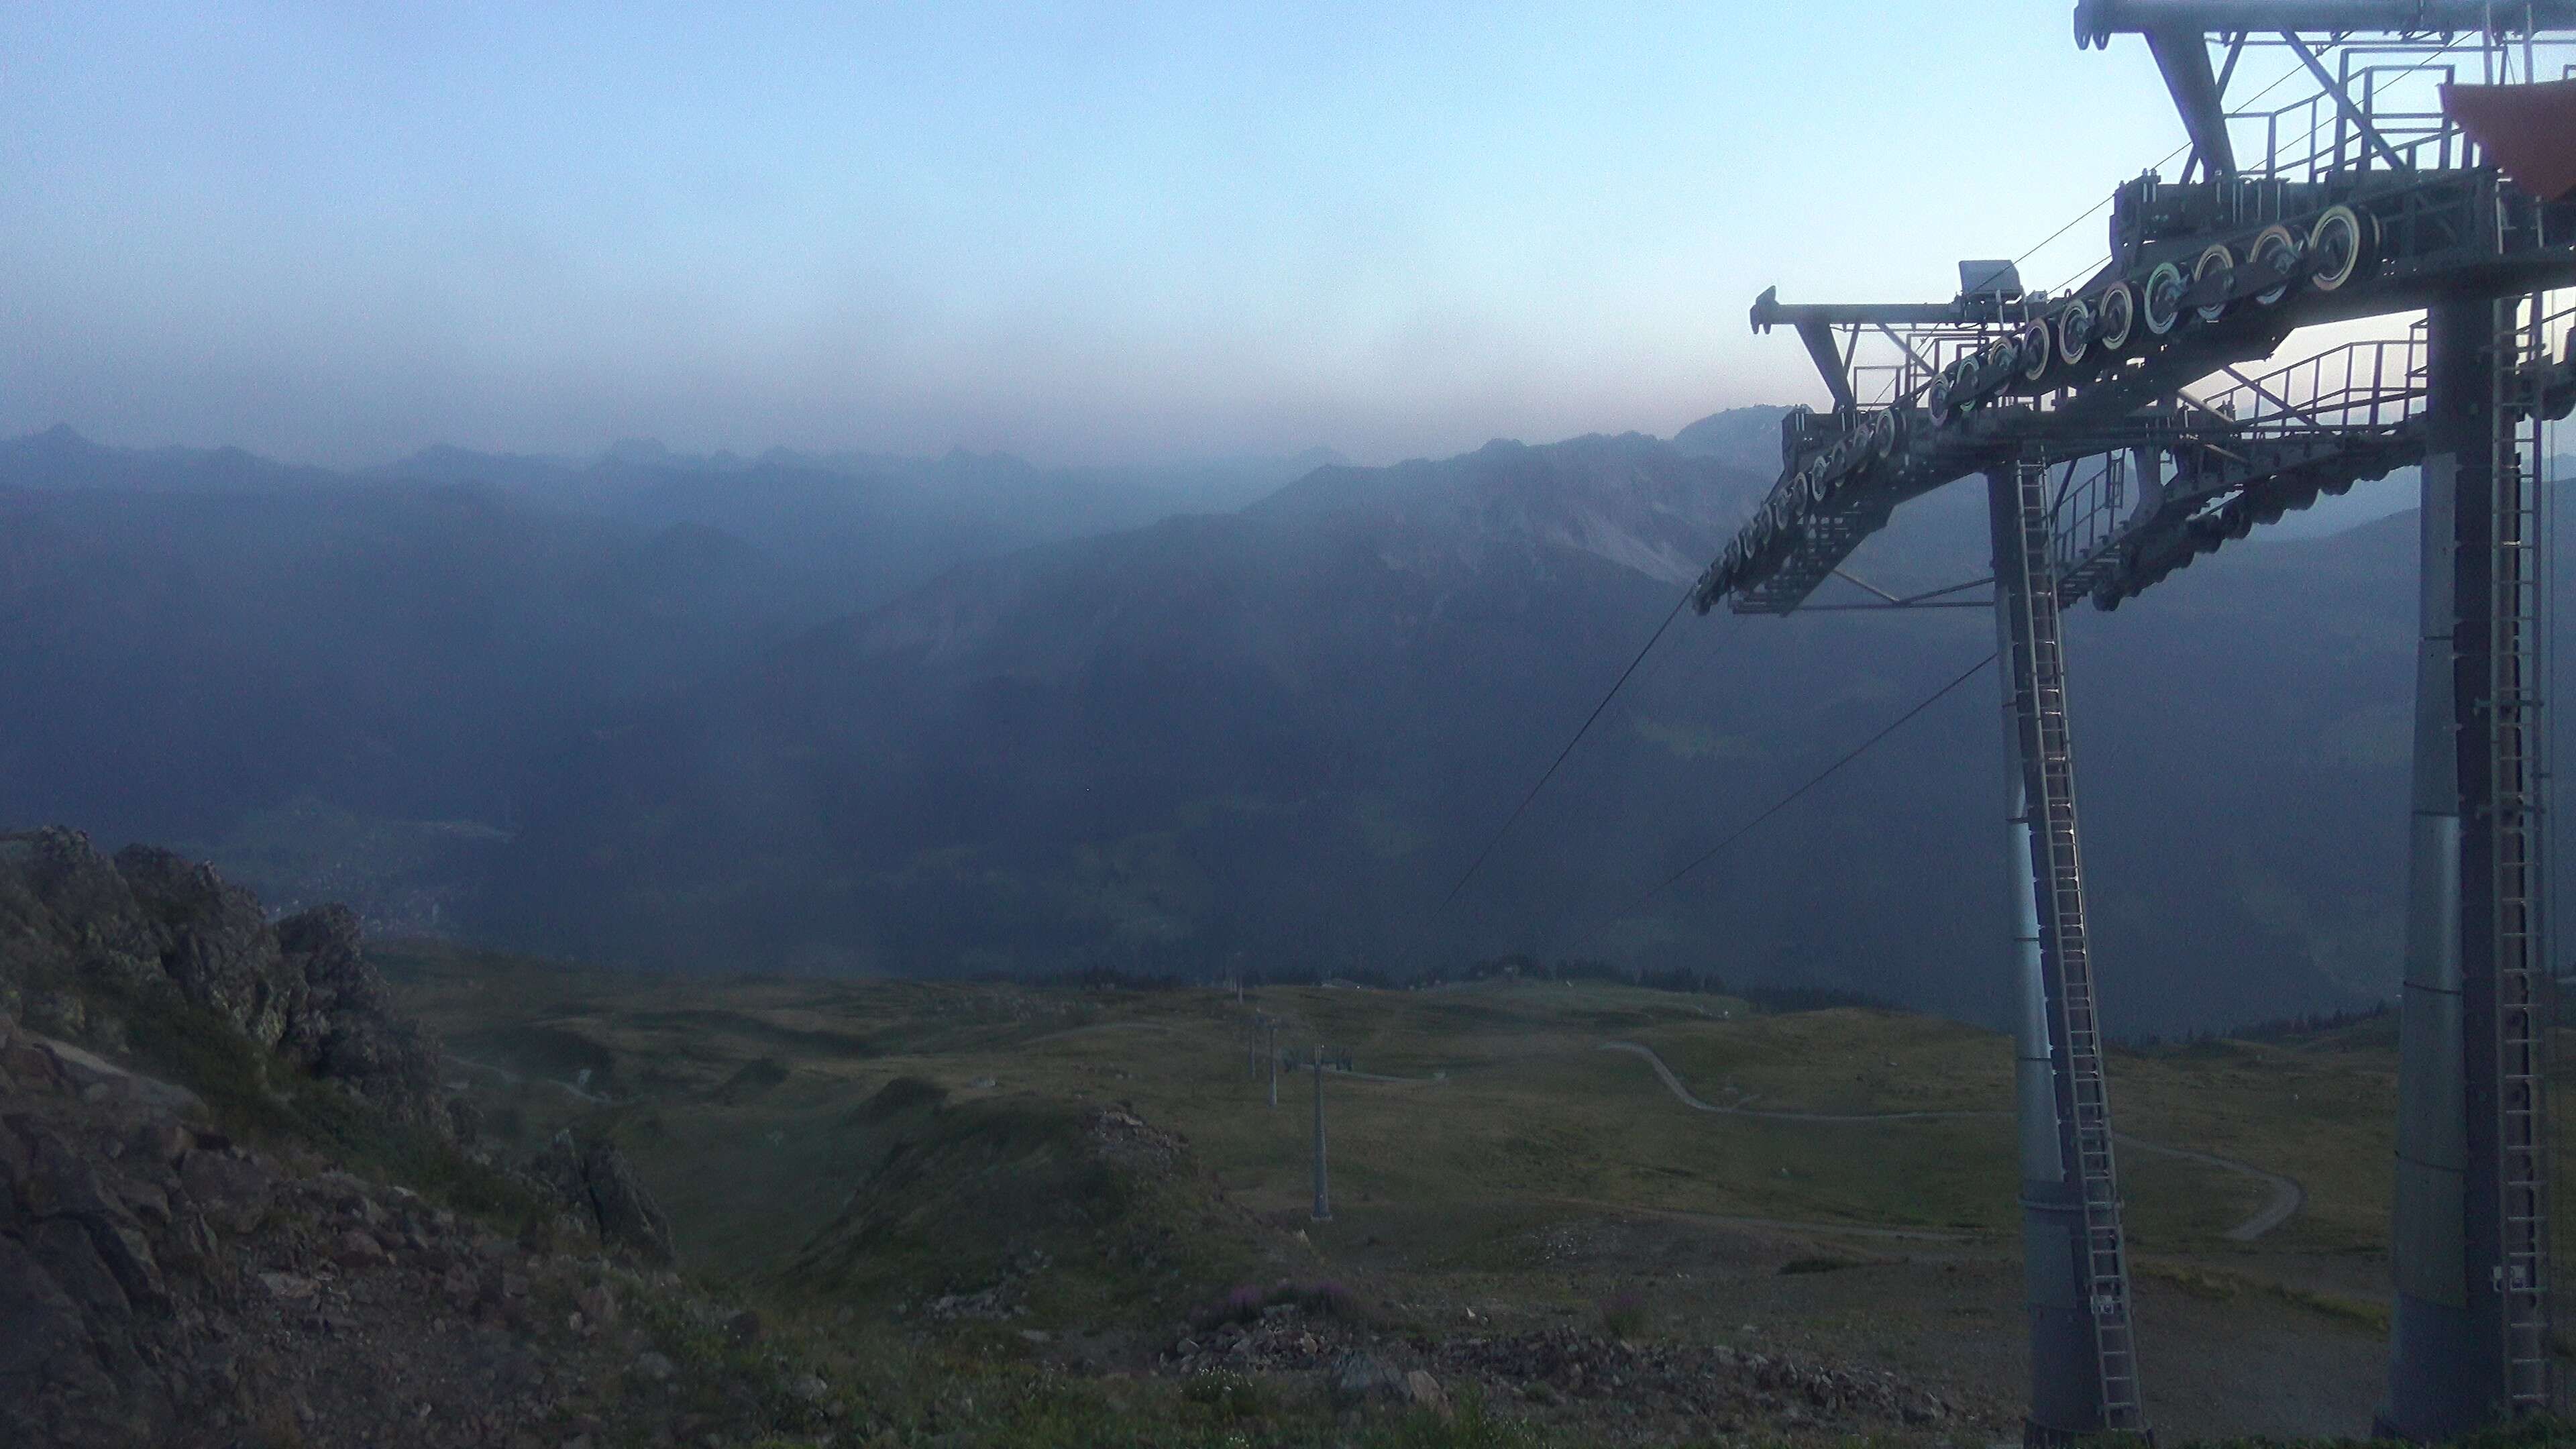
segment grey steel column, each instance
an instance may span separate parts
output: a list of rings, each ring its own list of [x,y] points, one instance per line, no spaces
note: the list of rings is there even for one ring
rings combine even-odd
[[[2039,769],[2041,691],[2033,632],[2045,630],[2048,657],[2057,657],[2057,615],[2048,560],[2029,555],[2018,477],[2009,467],[1988,474],[2008,790],[2007,845],[2012,951],[2016,1088],[2026,1299],[2032,1377],[2025,1443],[2050,1445],[2110,1428],[2114,1412],[2106,1402],[2104,1351],[2087,1264],[2087,1217],[2076,1151],[2067,1050],[2047,952],[2065,924],[2081,941],[2081,898],[2061,904],[2050,887],[2049,849],[2034,818]],[[2125,1355],[2126,1301],[2117,1305]],[[2061,910],[2077,914],[2072,923],[2060,921]],[[2041,591],[2049,591],[2045,606],[2033,605]]]
[[[1318,1044],[1313,1055],[1313,1180],[1314,1194],[1313,1219],[1318,1221],[1330,1220],[1324,1108],[1324,1072],[1323,1049]]]
[[[2396,1297],[2388,1401],[2381,1430],[2419,1440],[2454,1437],[2501,1409],[2504,1350],[2494,1274],[2501,1264],[2496,1233],[2494,993],[2491,656],[2493,621],[2495,304],[2479,301],[2438,304],[2428,312],[2428,452],[2422,467],[2420,610],[2410,845],[2407,955],[2400,1014],[2400,1095],[2391,1252]]]
[[[1277,1027],[1274,1022],[1267,1033],[1267,1049],[1269,1072],[1268,1078],[1269,1106],[1275,1109],[1279,1103],[1278,1089],[1279,1085]]]

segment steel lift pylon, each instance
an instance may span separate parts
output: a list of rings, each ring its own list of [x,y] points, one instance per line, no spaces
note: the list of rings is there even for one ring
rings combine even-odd
[[[1700,580],[1697,606],[1782,615],[1802,608],[1903,501],[1972,474],[1987,480],[2007,746],[2019,1137],[2032,1373],[2029,1444],[2145,1429],[2076,808],[2060,609],[2082,598],[2109,609],[2286,512],[2409,464],[2423,467],[2423,580],[2393,1259],[2398,1297],[2384,1429],[2423,1440],[2553,1404],[2544,1086],[2550,973],[2543,930],[2541,642],[2547,624],[2538,424],[2576,403],[2576,310],[2549,297],[2576,280],[2576,185],[2516,181],[2452,111],[2453,95],[2524,125],[2495,135],[2553,166],[2548,79],[2576,75],[2576,2],[2546,0],[2081,0],[2074,17],[2080,46],[2143,37],[2181,116],[2191,156],[2178,181],[2148,171],[2113,194],[2109,257],[2061,294],[2024,289],[2011,263],[1962,262],[1960,294],[1948,304],[1787,305],[1767,290],[1752,309],[1756,331],[1792,326],[1824,376],[1831,411],[1791,410],[1779,483]],[[2248,374],[2302,327],[2413,313],[2424,321]],[[2311,85],[2273,108],[2227,101],[2241,59],[2268,48]],[[1888,608],[1961,606],[1956,589],[1900,598],[1872,589]]]
[[[2145,1428],[2131,1328],[2127,1263],[2085,912],[2059,607],[2052,567],[2048,469],[2014,463],[1987,473],[2010,800],[2008,852],[2015,910],[2016,1066],[2027,1302],[2032,1358],[2030,1426],[2041,1441],[2098,1430],[2139,1431]]]
[[[2400,1098],[2392,1252],[2396,1298],[2388,1401],[2378,1421],[2383,1431],[2422,1441],[2453,1437],[2505,1413],[2551,1408],[2545,1130],[2542,1114],[2548,968],[2540,950],[2538,630],[2541,618],[2538,499],[2508,416],[2505,358],[2514,336],[2494,301],[2463,299],[2429,311],[2428,447],[2423,466],[2421,621],[2417,672],[2406,969],[2400,1013]]]

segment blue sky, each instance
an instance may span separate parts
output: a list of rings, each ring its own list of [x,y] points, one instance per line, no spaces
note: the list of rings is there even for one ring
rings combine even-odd
[[[1954,259],[2021,252],[2181,140],[2142,43],[2078,53],[2066,1],[1589,6],[1142,6],[17,4],[0,7],[0,434],[65,423],[114,443],[235,443],[296,460],[371,463],[432,443],[578,453],[641,434],[684,448],[1004,449],[1044,462],[1140,462],[1330,446],[1372,462],[1606,429],[1665,432],[1722,407],[1815,393],[1795,339],[1749,335],[1744,308],[1766,284],[1792,299],[1941,299],[1955,287]],[[2099,254],[2096,214],[2025,269],[2042,284]]]

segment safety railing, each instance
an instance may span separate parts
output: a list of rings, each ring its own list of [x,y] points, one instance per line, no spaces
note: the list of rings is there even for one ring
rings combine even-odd
[[[2440,87],[2456,82],[2514,82],[2549,75],[2576,79],[2576,44],[2561,36],[2487,38],[2471,35],[2336,46],[2331,54],[2337,79],[2349,107],[2323,86],[2268,110],[2250,102],[2226,117],[2243,175],[2306,183],[2357,171],[2464,167],[2477,164],[2475,149],[2441,111]]]
[[[2447,46],[2342,46],[2336,55],[2339,84],[2350,106],[2322,87],[2269,109],[2250,106],[2229,114],[2230,134],[2239,147],[2238,167],[2245,176],[2310,183],[2359,170],[2394,169],[2391,153],[2410,169],[2445,168],[2465,163],[2461,136],[2439,109],[2439,86],[2457,79],[2458,60]]]
[[[2363,340],[2325,350],[2258,376],[2247,377],[2231,369],[2216,376],[2233,384],[2213,392],[2186,392],[2186,404],[2225,421],[2236,435],[2261,438],[2328,431],[2381,433],[2396,428],[2419,408],[2427,388],[2425,334],[2419,321],[2405,338]]]
[[[2129,516],[2131,459],[2122,451],[2062,462],[2054,471],[2052,554],[2054,573],[2064,587],[2082,567],[2112,541]]]
[[[1889,360],[1881,362],[1855,362],[1852,372],[1855,396],[1862,406],[1885,406],[1918,401],[1949,364],[1982,350],[2004,332],[2000,327],[1893,328],[1894,340],[1874,333],[1864,334],[1863,341],[1879,343],[1875,350]]]
[[[2216,376],[2233,384],[2216,390],[2185,390],[2172,416],[2175,429],[2209,441],[2213,433],[2223,434],[2230,449],[2311,439],[2339,447],[2391,436],[2420,410],[2426,391],[2425,335],[2420,322],[2405,338],[2363,340],[2328,349],[2254,377],[2226,371]],[[2110,558],[2111,547],[2133,522],[2133,461],[2126,453],[2114,452],[2061,463],[2053,519],[2053,554],[2062,582],[2079,592],[2090,580],[2089,570]]]
[[[2543,294],[2539,302],[2541,315],[2536,328],[2526,335],[2524,365],[2576,361],[2576,290]]]

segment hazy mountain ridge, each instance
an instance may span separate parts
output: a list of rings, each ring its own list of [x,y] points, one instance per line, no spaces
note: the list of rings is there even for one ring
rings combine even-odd
[[[1714,548],[1768,478],[1633,435],[1489,448],[1438,463],[1318,471],[1232,518],[1191,518],[977,563],[635,718],[609,751],[554,772],[489,924],[531,944],[708,969],[771,959],[819,970],[1030,970],[1071,961],[1190,971],[1229,962],[1288,971],[1320,961],[1391,967],[1508,948],[1715,967],[1745,978],[1832,982],[1990,1016],[2001,763],[1989,680],[1979,682],[1685,885],[1623,919],[1622,903],[1991,647],[1982,614],[1685,620],[1455,908],[1440,903],[1459,870],[1673,601],[1677,560]],[[2368,739],[2378,711],[2402,706],[2412,535],[2380,524],[2358,545],[2242,545],[2116,616],[2079,615],[2075,659],[2108,960],[2156,964],[2123,982],[2138,1027],[2376,996],[2395,960],[2387,887],[2401,865],[2402,763],[2377,748],[2318,750],[2319,738]],[[1973,570],[1983,523],[1964,486],[1914,505],[1873,551],[1893,570]]]
[[[776,447],[751,457],[724,451],[708,455],[680,454],[651,439],[627,439],[586,460],[484,454],[450,447],[432,448],[371,474],[376,477],[484,483],[551,508],[651,524],[692,523],[721,528],[808,566],[849,568],[853,556],[866,560],[871,603],[965,558],[1028,544],[1143,525],[1174,512],[1229,512],[1337,456],[1319,448],[1285,458],[1251,457],[1135,467],[1040,467],[1010,455],[954,449],[933,458],[850,451],[817,454]]]
[[[699,459],[629,445],[587,462],[432,449],[396,467],[349,474],[276,464],[235,449],[112,449],[62,427],[0,444],[0,605],[11,625],[0,660],[14,684],[0,746],[0,818],[77,820],[110,839],[174,839],[267,862],[298,857],[281,835],[319,818],[340,822],[328,851],[368,860],[385,854],[353,843],[385,836],[461,840],[450,821],[508,827],[531,763],[608,722],[621,704],[670,692],[967,559],[1110,526],[1186,492],[1192,471],[1171,468],[1130,489],[1110,469],[1077,475],[958,453],[943,460],[877,460],[916,470],[893,482],[783,460]],[[275,898],[347,894],[381,927],[429,927],[463,887],[408,873],[368,891],[326,860],[319,874],[259,880]],[[1213,483],[1242,492],[1264,464],[1242,460]]]
[[[342,480],[341,475],[316,467],[278,463],[236,447],[127,449],[98,444],[61,423],[41,432],[0,441],[0,488],[63,489],[127,489],[157,492],[223,492],[328,486]]]
[[[1637,438],[1498,451],[1388,471],[1384,488],[1328,470],[1233,518],[1174,518],[1146,529],[971,565],[886,607],[823,630],[645,720],[594,770],[566,769],[568,789],[531,827],[521,926],[582,932],[594,949],[631,949],[624,921],[651,918],[666,888],[707,857],[761,859],[763,879],[733,883],[763,902],[745,913],[769,922],[834,919],[812,938],[841,942],[843,964],[930,966],[860,918],[904,915],[893,894],[919,895],[921,870],[1007,873],[1004,893],[1033,918],[968,947],[995,956],[1067,934],[1047,898],[1104,929],[1073,934],[1104,950],[1187,943],[1205,915],[1268,916],[1245,896],[1301,899],[1326,883],[1313,867],[1368,834],[1370,802],[1427,788],[1408,765],[1449,723],[1432,697],[1455,688],[1462,651],[1544,660],[1618,646],[1598,601],[1664,593],[1662,584],[1522,526],[1509,506],[1531,455],[1635,478],[1640,468],[1722,479],[1710,464],[1683,465],[1665,444]],[[832,860],[879,872],[888,898],[845,918],[801,892],[800,875],[841,878]],[[615,862],[596,882],[619,904],[562,908],[585,888],[534,865],[568,851]],[[1444,767],[1431,770],[1432,816],[1472,806],[1477,784]],[[1451,745],[1475,760],[1520,731],[1508,725]],[[673,832],[657,842],[608,802],[624,801]],[[1401,912],[1415,865],[1409,861],[1379,915]],[[686,951],[686,925],[660,919],[648,933]],[[1665,519],[1667,553],[1707,536]],[[1656,514],[1641,508],[1618,536],[1643,541]],[[1175,811],[1198,822],[1188,844],[1165,836]],[[619,820],[594,837],[583,822]]]
[[[1457,875],[1771,478],[1779,409],[1705,419],[1676,441],[1596,436],[1374,469],[1324,466],[1243,507],[1016,549],[994,535],[936,577],[853,612],[781,551],[686,514],[736,498],[739,519],[794,520],[770,501],[906,488],[737,457],[634,471],[626,516],[542,503],[537,484],[402,484],[222,497],[119,489],[11,491],[0,572],[18,628],[0,661],[32,686],[14,701],[0,813],[187,840],[297,875],[258,883],[286,898],[385,868],[382,920],[682,968],[909,971],[1393,967],[1509,950],[1596,955],[1870,991],[1974,1017],[1992,1015],[2000,764],[1991,679],[1976,681],[1685,883],[1631,911],[1624,904],[1992,647],[1982,613],[1683,619],[1465,893],[1442,904]],[[2114,615],[2077,614],[2071,654],[2107,991],[2123,1022],[2162,1028],[2370,1000],[2393,980],[2413,564],[2411,519],[2311,544],[2240,543]],[[1965,483],[1911,505],[1853,563],[1881,585],[1959,583],[1984,569],[1981,501]],[[517,460],[560,486],[590,469]],[[938,465],[982,477],[989,461],[956,454]],[[320,821],[338,846],[298,849]]]
[[[1696,456],[1641,433],[1590,435],[1539,448],[1500,439],[1461,459],[1409,462],[1385,469],[1321,468],[1247,509],[1251,515],[1350,515],[1372,517],[1422,538],[1470,548],[1500,549],[1520,560],[1534,559],[1534,550],[1561,546],[1679,585],[1697,577],[1726,537],[1767,491],[1771,479],[1724,459]]]

